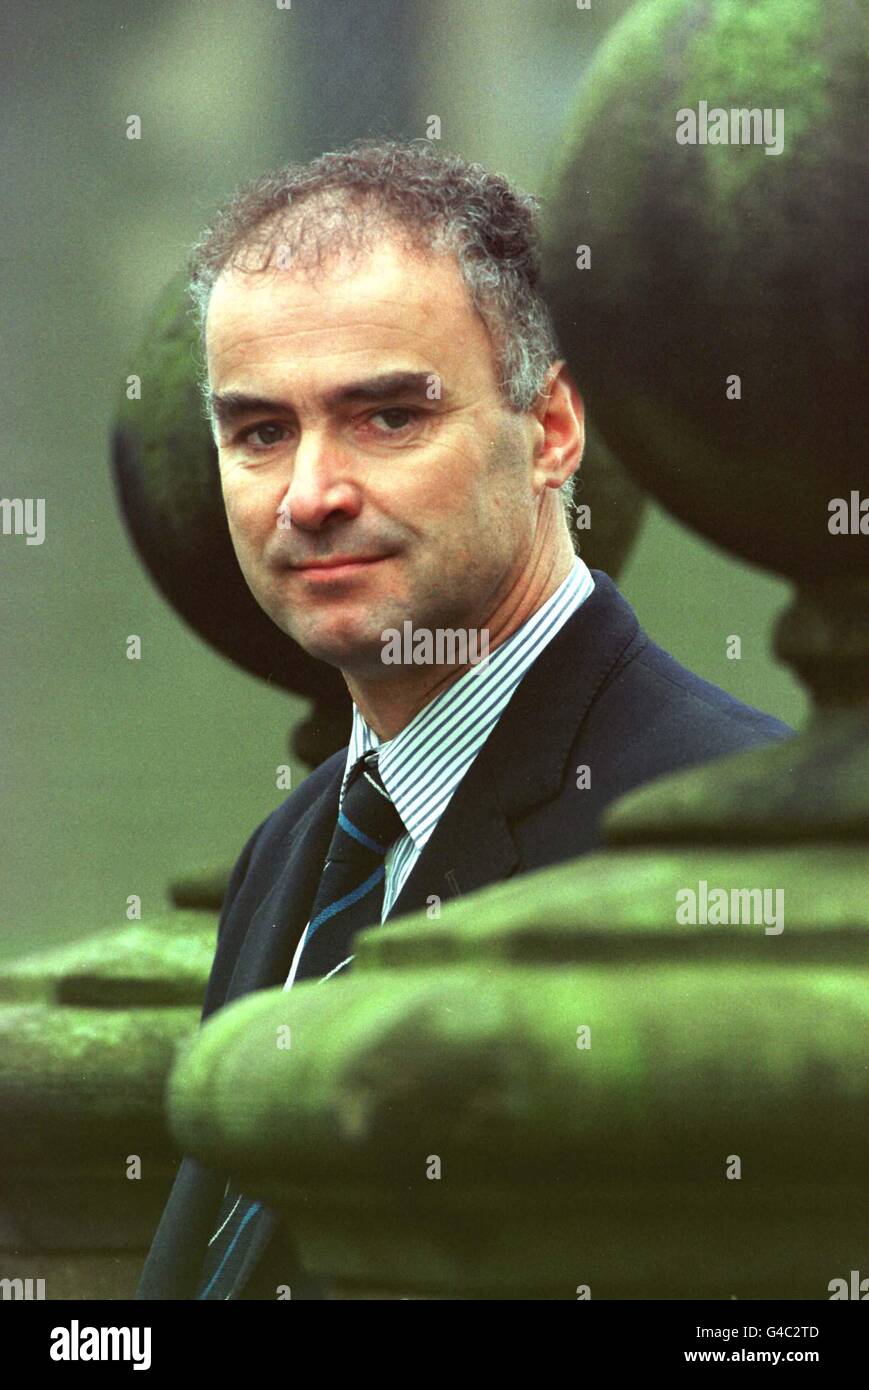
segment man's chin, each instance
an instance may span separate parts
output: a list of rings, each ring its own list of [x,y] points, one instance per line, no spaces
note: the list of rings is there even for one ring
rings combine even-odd
[[[345,671],[363,673],[383,673],[385,669],[382,658],[384,646],[381,634],[368,632],[356,634],[345,633],[303,632],[290,631],[282,624],[278,624],[311,658]]]

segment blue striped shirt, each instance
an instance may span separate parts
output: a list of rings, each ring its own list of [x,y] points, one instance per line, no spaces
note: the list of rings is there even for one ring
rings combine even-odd
[[[552,596],[492,652],[424,706],[400,732],[383,741],[365,720],[354,702],[352,728],[339,798],[341,806],[348,778],[360,757],[377,748],[379,772],[407,831],[390,849],[385,860],[385,882],[381,923],[385,919],[456,791],[525,674],[553,638],[595,588],[591,573],[578,554],[568,575]],[[291,986],[297,963],[295,959],[285,989]]]

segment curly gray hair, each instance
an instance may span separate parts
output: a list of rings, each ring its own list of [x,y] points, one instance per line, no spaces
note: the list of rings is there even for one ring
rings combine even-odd
[[[189,288],[203,345],[210,292],[220,273],[231,264],[262,271],[286,256],[296,272],[318,275],[325,260],[338,252],[352,257],[372,248],[385,227],[413,253],[454,254],[475,308],[491,337],[503,403],[518,413],[529,410],[545,386],[549,368],[560,355],[550,312],[540,291],[539,200],[514,188],[505,177],[451,154],[441,154],[427,141],[363,139],[342,150],[325,153],[307,164],[294,164],[246,183],[221,210],[191,251]],[[573,475],[559,490],[567,521],[575,510]],[[248,258],[259,253],[260,262],[253,266]],[[207,400],[207,381],[201,381]]]

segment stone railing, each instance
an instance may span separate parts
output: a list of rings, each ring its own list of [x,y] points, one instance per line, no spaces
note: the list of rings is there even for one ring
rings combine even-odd
[[[164,1089],[179,1041],[196,1029],[215,943],[216,913],[176,912],[94,936],[83,941],[0,966],[0,1166],[0,1279],[42,1280],[47,1299],[131,1298],[174,1174],[178,1156],[165,1123]]]

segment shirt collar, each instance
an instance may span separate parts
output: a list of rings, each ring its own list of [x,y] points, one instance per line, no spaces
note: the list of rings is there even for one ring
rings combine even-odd
[[[382,740],[353,703],[352,728],[340,793],[341,804],[350,773],[360,757],[373,750],[378,750],[378,768],[384,784],[418,850],[422,849],[433,831],[432,805],[442,811],[528,669],[564,624],[594,589],[594,580],[585,562],[576,554],[571,570],[557,590],[483,661],[475,665],[423,707],[406,726],[389,740]],[[461,728],[461,756],[456,758],[447,733]]]

